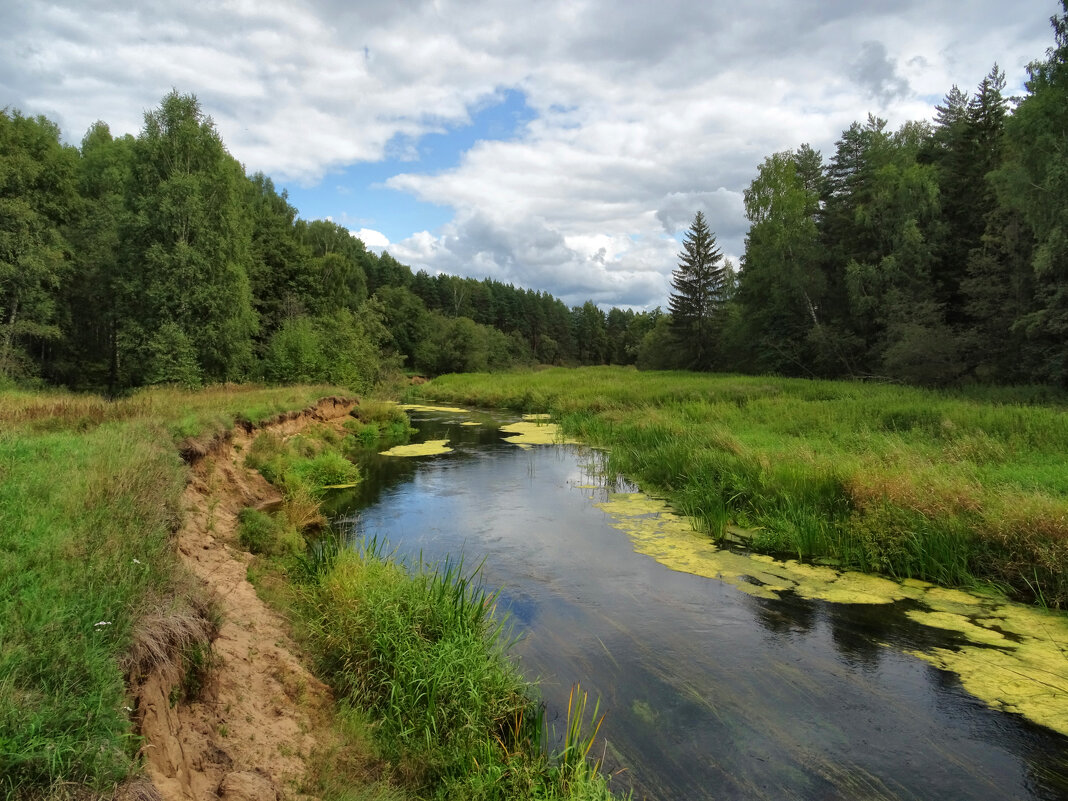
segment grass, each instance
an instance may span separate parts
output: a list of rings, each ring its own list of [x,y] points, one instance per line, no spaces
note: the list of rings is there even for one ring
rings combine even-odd
[[[755,549],[808,559],[827,558],[863,570],[954,585],[992,583],[1014,595],[1065,609],[1068,601],[1068,396],[1043,389],[1016,388],[952,393],[878,384],[685,373],[640,373],[632,369],[608,367],[485,375],[447,375],[412,390],[413,395],[442,402],[554,413],[567,433],[610,450],[607,468],[664,495],[717,538],[732,523],[752,530]]]
[[[465,573],[462,562],[405,565],[373,541],[360,547],[320,550],[320,564],[304,574],[317,578],[304,586],[298,606],[321,672],[340,697],[372,718],[375,742],[405,786],[420,798],[509,799],[610,799],[605,778],[586,760],[600,721],[590,730],[584,715],[585,694],[570,712],[563,750],[550,755],[542,707],[506,652],[510,643],[504,623],[494,615],[496,596],[480,584],[477,572]]]
[[[407,414],[394,403],[369,399],[353,410],[353,419],[345,422],[344,428],[351,434],[345,441],[346,451],[376,446],[381,439],[394,445],[406,442],[415,431],[410,425]]]
[[[185,693],[195,692],[199,672],[210,656],[205,647],[219,621],[177,559],[171,538],[181,521],[180,499],[188,470],[178,455],[179,444],[190,438],[212,439],[239,422],[259,423],[279,413],[303,408],[334,390],[322,387],[288,388],[220,387],[192,393],[168,389],[147,390],[114,402],[93,396],[8,390],[0,392],[0,795],[17,798],[43,797],[62,788],[79,795],[110,797],[116,785],[137,769],[135,755],[140,744],[131,732],[129,684],[163,660],[181,659],[186,671]]]
[[[268,433],[261,433],[253,441],[245,460],[248,466],[259,471],[269,481],[276,484],[290,497],[303,494],[317,498],[322,496],[328,487],[359,482],[359,469],[336,449],[340,440],[329,427],[316,427],[307,434],[296,435],[287,439]]]

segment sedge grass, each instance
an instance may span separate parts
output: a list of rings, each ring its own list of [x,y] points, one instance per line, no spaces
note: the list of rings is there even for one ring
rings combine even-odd
[[[440,402],[553,412],[567,432],[610,450],[608,468],[667,496],[717,538],[732,524],[754,530],[753,547],[802,557],[829,559],[856,568],[962,586],[984,581],[1061,609],[1068,605],[1068,396],[1028,389],[954,393],[868,383],[684,373],[642,373],[626,368],[583,368],[487,375],[446,375],[412,390],[412,394]]]
[[[549,755],[543,708],[507,653],[510,641],[506,626],[495,614],[496,596],[479,582],[478,571],[466,572],[462,560],[432,566],[421,561],[407,566],[373,540],[357,548],[326,547],[302,559],[304,581],[299,613],[318,659],[320,674],[332,684],[338,696],[372,716],[377,746],[420,797],[516,800],[540,798],[611,799],[605,779],[587,759],[601,722],[586,720],[587,695],[574,693],[563,749]]]

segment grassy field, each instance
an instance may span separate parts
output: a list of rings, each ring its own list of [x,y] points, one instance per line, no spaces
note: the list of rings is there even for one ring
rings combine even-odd
[[[113,402],[94,396],[0,390],[0,792],[6,797],[30,798],[89,790],[106,797],[133,768],[138,743],[131,732],[127,683],[158,660],[183,653],[193,657],[210,636],[217,621],[179,565],[170,539],[181,519],[180,498],[187,474],[177,446],[191,438],[210,439],[241,421],[257,423],[283,411],[300,409],[337,390],[326,387],[285,388],[223,387],[192,393],[161,389],[141,392]]]
[[[750,530],[754,548],[809,559],[824,558],[866,571],[921,578],[949,585],[994,584],[1013,595],[1063,609],[1068,601],[1068,396],[1047,390],[1007,389],[951,394],[890,385],[683,373],[641,373],[632,369],[605,367],[496,374],[447,375],[412,390],[416,396],[442,402],[554,413],[568,433],[610,450],[607,468],[665,496],[718,539],[730,524]]]

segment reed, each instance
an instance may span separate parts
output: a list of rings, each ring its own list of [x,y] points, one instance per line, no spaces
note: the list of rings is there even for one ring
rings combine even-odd
[[[332,684],[338,696],[372,717],[377,746],[420,795],[438,798],[522,799],[527,798],[610,799],[605,780],[586,760],[600,722],[590,731],[585,719],[586,695],[576,696],[562,750],[550,755],[542,705],[507,654],[512,641],[506,621],[496,615],[497,594],[480,583],[480,570],[466,571],[462,558],[431,565],[420,559],[408,566],[375,539],[348,549],[329,546],[302,561],[303,590],[298,608],[317,657],[319,673]]]

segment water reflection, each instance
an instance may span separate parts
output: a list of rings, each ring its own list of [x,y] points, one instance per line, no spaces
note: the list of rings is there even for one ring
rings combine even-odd
[[[805,633],[811,631],[816,623],[818,614],[817,602],[784,593],[785,598],[775,599],[757,599],[755,619],[772,635],[787,635],[795,633]]]
[[[489,584],[503,587],[499,602],[523,637],[513,648],[528,675],[538,679],[552,720],[560,720],[573,681],[598,694],[608,710],[606,760],[618,787],[635,789],[637,798],[800,799],[1048,799],[1068,797],[1067,738],[990,709],[963,692],[956,678],[907,654],[907,650],[958,643],[959,635],[920,625],[907,616],[915,601],[882,605],[832,604],[787,594],[775,599],[754,598],[718,580],[673,571],[633,550],[629,540],[593,502],[601,497],[590,478],[597,462],[588,451],[546,447],[525,451],[501,440],[492,417],[481,417],[482,426],[461,426],[455,415],[416,415],[423,439],[449,438],[454,453],[420,460],[365,458],[366,485],[342,498],[364,534],[385,536],[402,551],[434,558],[464,550],[470,564],[485,557],[484,577]]]

